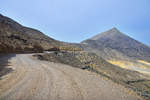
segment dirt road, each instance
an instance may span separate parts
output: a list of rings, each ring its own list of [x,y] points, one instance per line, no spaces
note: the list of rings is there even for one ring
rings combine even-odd
[[[40,61],[33,58],[31,54],[19,54],[14,57],[9,61],[11,62],[9,67],[13,68],[13,72],[6,75],[0,80],[0,100],[140,100],[134,95],[130,93],[121,86],[118,85],[109,80],[107,80],[100,76],[93,73],[76,68],[66,65],[44,61]]]

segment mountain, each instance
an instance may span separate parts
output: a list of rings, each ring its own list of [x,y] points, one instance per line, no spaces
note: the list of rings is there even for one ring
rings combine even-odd
[[[99,55],[100,55],[106,59],[126,59],[130,60],[129,58],[140,60],[150,61],[150,48],[142,43],[126,35],[121,32],[116,28],[113,28],[105,32],[99,34],[93,37],[82,42],[80,43],[85,44],[87,45],[83,47],[86,49],[84,50],[89,50],[94,49],[91,51],[93,51]]]
[[[96,73],[102,76],[107,77],[107,79],[110,79],[115,82],[133,90],[134,91],[139,95],[142,96],[148,100],[149,100],[150,96],[149,88],[150,86],[149,76],[146,75],[133,70],[126,69],[122,68],[119,67],[120,61],[125,61],[137,63],[138,59],[141,64],[140,66],[143,66],[150,65],[148,62],[150,58],[149,54],[150,52],[150,48],[147,46],[127,36],[119,31],[118,29],[114,28],[91,38],[82,42],[81,44],[69,43],[62,42],[54,39],[45,35],[41,32],[35,29],[30,28],[26,27],[7,17],[2,15],[0,15],[0,69],[0,77],[6,73],[14,70],[16,69],[7,69],[6,67],[8,63],[9,64],[8,60],[12,57],[7,58],[6,56],[5,60],[1,54],[2,53],[29,53],[42,52],[46,50],[52,50],[56,52],[35,54],[34,57],[38,57],[41,60],[46,60],[51,62],[67,64],[77,68],[80,68],[84,70],[88,70]],[[114,64],[113,60],[117,61]],[[125,66],[129,65],[129,63],[124,65]],[[66,76],[64,72],[62,73]],[[1,60],[4,59],[5,61]],[[54,73],[57,74],[59,73]]]
[[[48,50],[54,48],[62,46],[66,47],[68,50],[68,48],[72,48],[74,49],[75,47],[68,43],[61,42],[47,36],[38,30],[23,26],[10,18],[7,17],[0,14],[0,53],[18,53],[35,52],[42,52],[44,50]],[[78,49],[77,47],[76,49]]]
[[[0,51],[1,53],[8,52],[16,52],[33,51],[39,51],[41,49],[47,49],[54,45],[58,45],[59,42],[45,35],[41,32],[37,30],[31,28],[25,27],[21,25],[15,21],[7,17],[0,14],[0,48],[1,46]]]

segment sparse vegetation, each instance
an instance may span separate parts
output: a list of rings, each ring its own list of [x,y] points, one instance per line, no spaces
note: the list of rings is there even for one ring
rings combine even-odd
[[[150,62],[149,62],[142,60],[138,60],[138,62],[148,65],[150,65]]]
[[[78,52],[69,51],[65,52],[60,51],[56,51],[56,52],[49,54],[39,55],[35,55],[41,60],[45,60],[53,62],[60,63],[68,64],[75,67],[80,68],[84,70],[87,70],[95,72],[103,76],[108,78],[115,82],[133,90],[134,91],[139,95],[148,100],[150,99],[150,95],[149,93],[150,89],[146,87],[148,86],[148,87],[150,86],[149,81],[150,81],[148,77],[135,71],[133,71],[121,68],[117,66],[111,64],[105,61],[105,60],[93,53],[86,52],[82,51]],[[146,91],[148,92],[145,92]]]
[[[54,50],[58,49],[66,51],[80,51],[81,49],[77,47],[70,44],[58,41],[51,38],[45,35],[41,32],[37,30],[31,28],[25,27],[16,22],[11,19],[0,14],[0,53],[28,53],[43,52],[45,50]]]
[[[23,26],[14,21],[13,20],[2,15],[0,15],[0,53],[36,53],[46,51],[54,51],[48,54],[36,55],[35,56],[37,57],[41,60],[45,60],[53,62],[60,63],[68,64],[74,67],[80,68],[84,70],[89,70],[108,78],[115,82],[133,90],[139,95],[146,99],[146,100],[150,100],[150,80],[149,76],[144,75],[137,72],[125,69],[122,69],[129,66],[134,66],[134,63],[138,62],[142,64],[146,67],[150,65],[149,60],[150,62],[150,48],[131,38],[125,35],[124,35],[117,30],[115,29],[110,30],[105,33],[105,32],[101,35],[95,37],[95,38],[84,41],[83,44],[74,44],[61,42],[53,39],[45,35],[41,32],[37,30],[26,27]],[[2,63],[1,61],[0,66],[0,77],[11,70],[5,67],[8,63],[8,59],[6,59],[6,62]],[[131,60],[131,61],[133,63],[127,62]],[[121,68],[119,66],[123,67],[124,68]],[[88,51],[90,52],[85,52]]]

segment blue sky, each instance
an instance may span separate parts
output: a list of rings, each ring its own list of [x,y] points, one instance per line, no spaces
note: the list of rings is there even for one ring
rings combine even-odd
[[[9,17],[13,19],[26,26],[30,27],[35,28],[43,32],[49,36],[54,38],[58,40],[69,42],[79,42],[95,35],[106,30],[116,27],[121,31],[134,38],[146,44],[150,45],[150,0],[1,0],[0,3],[0,13]]]

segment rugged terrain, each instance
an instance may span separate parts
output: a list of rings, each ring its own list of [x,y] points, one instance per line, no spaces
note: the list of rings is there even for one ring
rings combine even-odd
[[[45,35],[41,32],[35,29],[29,28],[21,25],[15,21],[7,17],[0,14],[0,53],[27,53],[38,52],[42,52],[44,50],[48,50],[52,49],[56,47],[58,48],[61,47],[65,47],[67,49],[71,49],[69,48],[75,49],[79,49],[67,43],[61,42],[49,37]]]
[[[115,82],[121,84],[126,87],[131,89],[137,93],[139,95],[148,100],[150,99],[150,77],[149,79],[150,71],[150,62],[149,64],[150,49],[149,47],[137,41],[122,33],[121,33],[118,29],[114,28],[112,29],[97,35],[89,39],[84,41],[80,44],[73,44],[77,46],[78,46],[84,50],[86,51],[72,52],[52,52],[48,54],[40,55],[38,55],[38,58],[42,60],[47,60],[52,62],[68,64],[72,66],[77,67],[82,69],[86,69],[99,74],[110,79]]]
[[[150,67],[150,48],[146,45],[137,41],[138,40],[133,39],[130,37],[124,34],[117,29],[115,28],[114,28],[99,34],[93,37],[82,42],[79,46],[85,50],[88,51],[95,53],[103,58],[108,62],[110,63],[121,67],[124,68],[137,71],[144,73],[149,73]],[[143,70],[138,70],[141,69]]]
[[[147,46],[139,42],[120,32],[118,29],[114,28],[84,41],[80,44],[67,43],[56,40],[45,35],[41,32],[37,30],[30,28],[26,27],[7,17],[0,14],[0,81],[0,100],[46,100],[50,99],[55,100],[109,100],[141,100],[134,94],[136,94],[145,99],[148,100],[150,99],[150,54],[150,48]],[[34,54],[34,58],[31,54],[23,54],[26,53],[41,53],[39,54]],[[48,60],[46,61],[39,61],[41,60]],[[41,59],[37,60],[36,58]]]
[[[150,80],[149,75],[144,74],[137,72],[133,70],[130,70],[122,68],[118,66],[113,65],[109,63],[102,58],[98,56],[95,53],[85,52],[86,51],[74,52],[75,51],[71,52],[72,51],[66,52],[62,51],[64,52],[56,51],[58,52],[51,52],[47,54],[39,54],[34,56],[38,57],[41,60],[46,60],[51,62],[67,64],[72,66],[76,68],[79,68],[85,70],[89,70],[89,71],[97,73],[97,74],[106,78],[113,81],[114,82],[123,86],[131,89],[140,96],[148,100],[150,99]]]

